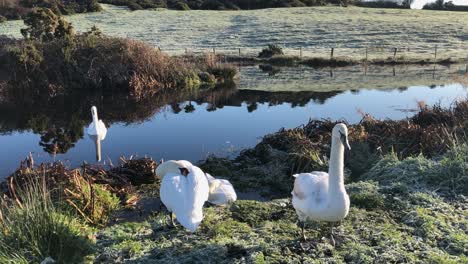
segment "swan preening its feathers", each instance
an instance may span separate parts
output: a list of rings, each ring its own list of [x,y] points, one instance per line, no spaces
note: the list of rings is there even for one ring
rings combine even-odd
[[[162,180],[160,192],[161,201],[165,205],[169,212],[174,213],[179,223],[191,232],[195,232],[203,218],[203,206],[206,201],[217,205],[230,203],[237,199],[236,194],[231,184],[225,180],[217,180],[210,175],[203,172],[200,168],[185,160],[171,160],[166,162],[162,162],[156,169],[156,176]]]
[[[350,201],[344,185],[344,154],[345,150],[350,150],[348,139],[348,131],[346,125],[342,124],[338,124],[333,128],[332,135],[331,152],[328,173],[324,172],[320,172],[302,173],[294,175],[295,179],[294,186],[292,193],[292,202],[300,221],[304,223],[309,220],[318,221],[336,222],[340,221],[346,217],[349,211]]]
[[[217,205],[224,205],[232,203],[237,200],[237,195],[232,184],[228,180],[222,179],[217,179],[210,175],[211,174],[205,173],[208,180],[209,186],[209,195],[208,202]]]
[[[165,205],[169,212],[174,213],[179,223],[191,232],[195,232],[203,218],[203,205],[208,200],[209,192],[208,182],[205,175],[201,169],[195,166],[183,167],[179,167],[180,163],[176,161],[168,161],[160,165],[166,173],[162,175],[162,180],[160,192],[161,201]],[[177,167],[178,172],[171,169]],[[169,164],[165,166],[164,164]]]

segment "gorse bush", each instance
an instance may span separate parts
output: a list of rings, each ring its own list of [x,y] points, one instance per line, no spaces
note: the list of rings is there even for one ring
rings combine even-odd
[[[268,45],[268,47],[264,49],[259,53],[258,57],[261,58],[270,58],[276,55],[283,55],[284,53],[282,49],[279,45]]]
[[[59,16],[55,15],[50,9],[42,8],[34,9],[30,14],[28,14],[24,21],[25,25],[27,25],[27,28],[20,30],[25,39],[39,40],[44,41],[50,41],[54,39],[58,39],[69,38],[73,37],[74,33],[73,27],[65,20]]]
[[[0,259],[2,263],[22,263],[33,262],[38,263],[47,257],[51,257],[59,263],[75,263],[82,262],[84,257],[92,252],[92,244],[85,235],[88,233],[87,228],[81,224],[67,212],[60,209],[52,202],[51,195],[44,182],[34,178],[29,184],[17,190],[17,201],[4,201],[1,208],[0,231]]]

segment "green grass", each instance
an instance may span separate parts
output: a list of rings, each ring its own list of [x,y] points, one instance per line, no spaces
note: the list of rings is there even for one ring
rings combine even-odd
[[[1,209],[2,217],[0,228],[0,262],[5,263],[17,263],[40,262],[47,257],[51,257],[59,263],[76,263],[85,261],[85,257],[93,251],[92,241],[86,236],[91,234],[90,228],[83,224],[71,213],[60,209],[52,202],[49,191],[39,180],[37,180],[18,192],[18,198],[21,204],[11,201],[6,203],[12,203],[9,205],[3,205]]]
[[[405,185],[415,190],[424,189],[435,191],[449,195],[455,193],[468,195],[468,146],[465,142],[459,145],[455,145],[439,160],[434,160],[428,159],[421,155],[414,157],[410,157],[404,160],[399,160],[394,153],[385,157],[381,160],[368,172],[361,179],[371,180],[375,180],[382,184],[391,185],[396,183]]]

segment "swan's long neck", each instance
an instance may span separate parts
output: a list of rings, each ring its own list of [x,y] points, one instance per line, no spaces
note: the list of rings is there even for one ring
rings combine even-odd
[[[330,193],[334,193],[334,191],[341,191],[345,189],[344,184],[344,147],[340,140],[339,140],[332,136],[332,142],[330,158],[329,169],[329,187],[331,191]]]
[[[92,116],[93,122],[95,126],[96,127],[97,127],[98,121],[98,117],[97,110],[93,109],[92,112]]]

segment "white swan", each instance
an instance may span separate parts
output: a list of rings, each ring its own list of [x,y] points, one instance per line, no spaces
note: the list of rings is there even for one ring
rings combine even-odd
[[[237,196],[233,186],[228,180],[222,179],[217,179],[210,175],[211,174],[205,173],[208,180],[209,186],[209,195],[208,202],[217,205],[223,205],[231,203],[237,201]]]
[[[169,171],[163,175],[160,191],[160,197],[162,202],[170,212],[174,214],[181,225],[192,232],[195,232],[203,219],[203,205],[208,200],[209,192],[208,181],[203,171],[199,168],[195,166],[190,166],[188,167],[179,167],[179,173]],[[173,165],[166,165],[167,168],[172,167],[176,164],[179,165],[178,161],[168,161]]]
[[[318,172],[304,173],[293,175],[295,177],[294,188],[292,192],[292,203],[295,209],[299,219],[302,223],[302,235],[304,240],[306,239],[304,233],[304,225],[307,220],[332,222],[336,222],[340,221],[346,217],[349,211],[350,201],[344,185],[344,153],[345,149],[350,150],[348,139],[348,131],[346,125],[342,124],[338,124],[333,128],[329,169],[328,173],[324,172]],[[332,229],[331,237],[334,245],[333,233]]]
[[[98,119],[97,107],[93,106],[92,106],[91,110],[92,116],[92,123],[88,126],[87,130],[87,134],[90,136],[96,136],[98,140],[104,140],[106,136],[107,132],[107,129],[103,121]]]
[[[168,174],[169,173],[180,173],[180,168],[188,168],[194,166],[191,162],[184,160],[170,160],[165,162],[161,161],[155,171],[156,176],[160,179],[163,179],[164,175]]]

